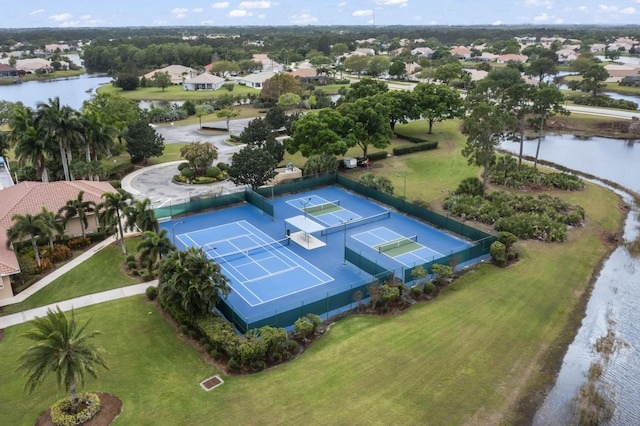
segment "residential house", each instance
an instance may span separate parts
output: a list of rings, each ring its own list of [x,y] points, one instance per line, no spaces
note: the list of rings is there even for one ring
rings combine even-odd
[[[569,48],[564,48],[562,49],[557,51],[556,53],[558,57],[558,61],[556,61],[560,64],[567,64],[572,61],[576,59],[577,59],[578,55],[575,49]]]
[[[365,56],[374,56],[375,54],[375,50],[372,48],[357,48],[350,54]]]
[[[481,52],[483,53],[479,56],[475,56],[471,59],[480,62],[493,62],[497,61],[497,60],[500,55],[494,54],[487,52]]]
[[[157,72],[163,73],[164,72],[168,73],[172,85],[182,85],[184,81],[185,81],[198,75],[198,71],[192,68],[181,65],[169,65],[169,66],[159,69],[154,70],[144,75],[147,80],[151,80],[154,74]]]
[[[273,77],[277,73],[273,72],[262,72],[256,73],[236,77],[235,80],[240,84],[250,87],[260,89],[262,88],[265,81]]]
[[[204,73],[197,76],[184,81],[183,86],[183,90],[188,91],[216,90],[222,88],[222,87],[226,79],[208,73]]]
[[[28,59],[21,59],[17,60],[15,68],[19,71],[23,71],[28,74],[47,73],[52,72],[53,68],[50,61],[46,59],[38,58],[30,58]]]
[[[636,76],[640,74],[640,66],[631,64],[608,64],[603,67],[609,72],[609,77],[606,82],[619,82],[623,78],[627,76]]]
[[[419,47],[412,50],[411,51],[411,55],[413,56],[417,56],[429,59],[434,52],[434,50],[428,47]]]
[[[76,199],[80,191],[84,191],[84,200],[99,203],[103,201],[101,195],[106,192],[115,193],[115,189],[109,182],[77,181],[61,181],[46,183],[25,181],[4,189],[0,190],[0,235],[0,299],[12,297],[13,293],[11,288],[10,277],[20,272],[17,256],[7,238],[7,229],[12,226],[12,217],[16,214],[23,215],[27,214],[34,215],[41,213],[43,207],[52,212],[56,212],[65,205],[68,200]],[[72,219],[66,225],[65,234],[71,237],[81,235],[81,227],[78,219]],[[92,233],[97,231],[99,227],[96,213],[90,213],[86,233]]]
[[[295,77],[299,81],[315,83],[320,84],[327,84],[329,79],[328,75],[320,75],[316,72],[315,68],[305,67],[301,67],[296,70],[287,73]]]
[[[607,49],[607,45],[602,43],[595,43],[590,46],[590,51],[593,53],[603,52]]]
[[[507,54],[505,55],[501,55],[495,60],[499,63],[507,63],[512,62],[523,63],[527,61],[528,57],[523,55],[511,54]]]
[[[468,60],[472,57],[472,52],[469,48],[461,46],[457,46],[459,47],[454,47],[449,50],[449,51],[453,56],[463,60]]]
[[[258,63],[262,64],[262,72],[271,72],[275,73],[284,71],[284,66],[270,58],[269,58],[268,54],[254,54],[252,60]]]
[[[15,79],[15,78],[19,77],[19,73],[17,69],[5,64],[0,64],[0,79],[9,78],[11,78]]]
[[[71,47],[67,44],[61,44],[55,43],[57,44],[49,44],[45,45],[45,52],[49,53],[62,52],[68,51]]]

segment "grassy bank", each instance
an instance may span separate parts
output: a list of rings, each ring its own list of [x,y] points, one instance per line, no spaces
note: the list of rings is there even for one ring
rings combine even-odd
[[[623,214],[618,208],[618,198],[612,193],[589,183],[586,190],[574,193],[560,192],[552,194],[584,206],[588,217],[584,227],[570,230],[566,244],[519,243],[522,259],[504,270],[485,264],[461,277],[445,293],[432,302],[416,305],[395,318],[352,316],[332,325],[327,334],[293,362],[252,376],[223,376],[225,384],[208,393],[198,388],[198,382],[217,372],[184,342],[141,295],[80,310],[82,318],[94,317],[90,328],[104,331],[96,341],[109,350],[110,371],[101,371],[99,381],[88,380],[87,389],[113,393],[123,400],[125,409],[115,424],[157,425],[190,424],[274,424],[293,423],[320,424],[521,424],[543,394],[561,360],[562,348],[571,337],[581,313],[592,275],[609,249],[600,239],[603,232],[619,229]],[[387,160],[374,170],[392,178],[397,192],[403,183],[397,172],[407,175],[407,194],[410,199],[421,198],[436,206],[444,196],[443,189],[453,189],[462,178],[477,174],[479,169],[467,166],[460,154],[465,139],[455,131],[459,123],[451,122],[434,125],[434,136],[439,142],[439,149]],[[18,337],[30,324],[7,328],[4,342],[0,344],[0,368],[5,396],[0,402],[0,411],[8,424],[31,425],[40,413],[62,394],[56,394],[53,380],[29,398],[21,391],[24,381],[15,370],[15,360],[29,343]],[[413,123],[403,130],[426,134],[425,123]]]
[[[83,68],[78,70],[55,71],[48,74],[26,74],[20,77],[21,82],[35,81],[44,81],[65,78],[78,76],[87,72]],[[0,79],[0,85],[9,85],[13,84],[13,78],[8,78],[4,79]]]
[[[101,86],[97,89],[99,93],[110,93],[119,95],[132,100],[159,101],[173,101],[182,100],[209,101],[218,97],[224,94],[238,95],[259,94],[260,90],[240,85],[234,85],[234,90],[220,89],[212,91],[184,91],[182,85],[172,85],[165,88],[165,90],[155,87],[139,88],[135,90],[126,91],[109,84]]]

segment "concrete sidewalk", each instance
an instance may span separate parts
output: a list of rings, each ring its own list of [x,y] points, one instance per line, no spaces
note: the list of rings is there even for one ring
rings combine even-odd
[[[45,287],[53,281],[83,262],[87,260],[103,248],[115,243],[116,241],[114,237],[107,237],[106,239],[98,243],[74,259],[68,262],[64,265],[58,268],[14,297],[0,300],[0,307],[22,302],[35,293]]]
[[[142,283],[97,293],[82,296],[72,299],[63,301],[5,316],[0,318],[0,329],[2,329],[15,325],[30,321],[38,317],[45,317],[49,308],[54,309],[58,306],[64,311],[75,309],[140,294],[144,294],[148,286],[158,286],[158,280],[148,282]]]

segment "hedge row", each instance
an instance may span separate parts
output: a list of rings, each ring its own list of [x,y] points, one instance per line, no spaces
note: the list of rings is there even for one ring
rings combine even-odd
[[[438,141],[427,142],[417,143],[413,145],[405,145],[393,148],[393,155],[398,156],[415,152],[437,149],[438,145]]]
[[[396,138],[406,140],[413,143],[418,143],[429,142],[429,140],[409,135],[400,134],[396,132],[394,132]]]
[[[370,161],[376,161],[386,159],[388,155],[387,151],[380,151],[376,152],[370,153],[367,155]]]

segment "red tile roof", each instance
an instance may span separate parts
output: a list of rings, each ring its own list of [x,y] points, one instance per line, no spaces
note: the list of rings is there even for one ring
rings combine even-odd
[[[59,181],[50,183],[34,182],[22,182],[0,191],[0,275],[11,275],[19,272],[19,267],[14,252],[7,247],[7,240],[6,231],[12,224],[11,217],[16,214],[28,214],[35,215],[40,213],[44,205],[49,211],[56,212],[69,200],[76,199],[80,191],[85,191],[84,200],[99,203],[103,201],[101,195],[106,192],[117,192],[109,182],[75,181]]]

